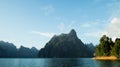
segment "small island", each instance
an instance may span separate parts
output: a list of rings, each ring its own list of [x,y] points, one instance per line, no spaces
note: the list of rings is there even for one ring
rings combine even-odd
[[[98,44],[95,48],[95,51],[94,56],[96,56],[92,59],[97,60],[120,60],[120,38],[116,38],[115,42],[112,41],[112,38],[107,37],[109,36],[103,35],[100,39],[100,41],[99,46]]]

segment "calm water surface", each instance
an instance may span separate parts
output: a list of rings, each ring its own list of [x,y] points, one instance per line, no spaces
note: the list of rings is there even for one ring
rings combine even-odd
[[[63,58],[49,59],[41,59],[43,58],[37,59],[12,59],[6,58],[8,59],[4,58],[1,58],[0,61],[0,67],[120,67],[120,61],[99,61],[93,60],[90,58]]]

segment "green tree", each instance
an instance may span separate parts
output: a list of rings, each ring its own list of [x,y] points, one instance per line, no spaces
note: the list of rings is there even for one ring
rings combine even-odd
[[[95,52],[96,56],[102,56],[102,54],[100,50],[101,50],[100,46],[98,44],[95,48]]]
[[[111,51],[112,55],[113,55],[119,58],[120,56],[120,39],[117,38],[115,41],[115,44],[113,48],[112,49],[112,53]]]
[[[95,51],[96,56],[109,56],[111,53],[111,48],[113,44],[112,40],[110,39],[112,38],[110,38],[105,35],[104,35],[100,38],[100,42],[98,46],[96,46]]]

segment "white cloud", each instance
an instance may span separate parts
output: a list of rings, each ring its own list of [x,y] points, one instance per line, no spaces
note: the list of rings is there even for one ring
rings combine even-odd
[[[50,38],[54,36],[56,34],[54,33],[44,32],[32,31],[33,34],[38,34],[42,36]]]
[[[115,24],[120,24],[120,18],[115,17],[111,19],[111,24],[117,25]]]
[[[46,14],[44,15],[48,15],[54,12],[55,10],[55,8],[51,5],[47,5],[49,6],[46,6],[40,9]]]
[[[112,18],[108,26],[106,27],[105,32],[107,32],[107,35],[113,38],[114,40],[117,36],[118,37],[120,38],[120,18],[115,17],[113,18]]]
[[[103,33],[104,34],[105,34],[113,39],[113,42],[116,38],[120,38],[120,2],[116,0],[112,0],[114,1],[108,4],[108,12],[110,15],[110,19],[107,21],[105,21],[109,23],[105,26]]]

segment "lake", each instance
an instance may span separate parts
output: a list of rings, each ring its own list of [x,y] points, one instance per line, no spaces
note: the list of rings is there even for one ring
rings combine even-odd
[[[48,58],[50,59],[46,58],[44,58],[46,59],[42,58],[38,59],[40,58],[30,59],[31,58],[27,59],[21,58],[22,59],[17,58],[13,59],[15,58],[10,59],[12,58],[1,58],[0,61],[0,67],[120,67],[120,61],[99,61],[93,60],[90,58],[56,58],[52,59]]]

